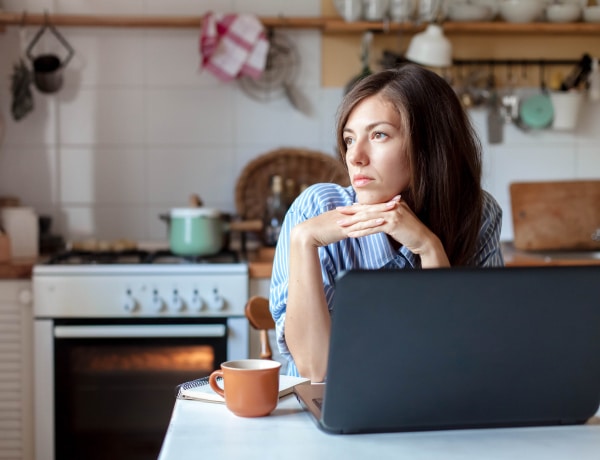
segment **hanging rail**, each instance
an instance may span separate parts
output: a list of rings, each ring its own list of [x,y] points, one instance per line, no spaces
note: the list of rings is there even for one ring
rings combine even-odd
[[[572,66],[577,64],[581,61],[578,59],[453,59],[453,65],[458,66],[489,66],[493,67],[498,66],[536,66],[540,67],[549,66]]]
[[[34,14],[26,12],[0,12],[0,26],[15,25],[19,26],[52,24],[56,26],[105,27],[150,28],[197,28],[202,24],[203,16],[120,16],[60,14]],[[323,29],[326,19],[318,17],[291,17],[279,16],[277,17],[258,17],[265,27],[298,28],[310,28]]]

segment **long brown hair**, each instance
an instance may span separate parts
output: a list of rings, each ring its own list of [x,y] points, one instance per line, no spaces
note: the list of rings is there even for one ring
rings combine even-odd
[[[393,104],[402,119],[407,139],[405,144],[408,150],[411,180],[407,191],[402,191],[402,197],[425,225],[439,237],[452,265],[468,265],[473,259],[482,217],[483,195],[481,187],[481,144],[460,101],[448,83],[435,73],[415,64],[406,64],[396,69],[382,71],[371,75],[358,82],[345,97],[340,106],[337,118],[337,143],[340,154],[345,162],[346,148],[343,137],[343,130],[354,107],[365,98],[378,94]]]

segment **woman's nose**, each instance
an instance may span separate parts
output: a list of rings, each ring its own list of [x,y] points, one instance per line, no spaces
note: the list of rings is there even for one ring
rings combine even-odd
[[[354,165],[365,165],[368,161],[368,147],[363,141],[357,140],[355,144],[347,152],[347,161]]]

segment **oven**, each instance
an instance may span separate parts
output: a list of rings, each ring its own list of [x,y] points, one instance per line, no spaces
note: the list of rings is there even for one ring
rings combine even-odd
[[[223,361],[249,357],[249,327],[243,311],[248,295],[248,269],[246,263],[196,263],[171,261],[167,263],[139,263],[47,264],[34,267],[33,276],[34,302],[34,374],[35,460],[104,459],[157,459],[170,418],[177,384],[211,374]]]

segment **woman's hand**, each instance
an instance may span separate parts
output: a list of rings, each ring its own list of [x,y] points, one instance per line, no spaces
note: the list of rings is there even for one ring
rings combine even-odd
[[[336,208],[344,217],[338,220],[337,224],[348,237],[358,237],[381,232],[385,233],[414,253],[420,255],[423,268],[449,266],[449,261],[439,238],[424,225],[399,195],[386,203],[372,204],[357,204]]]
[[[350,230],[338,224],[340,220],[345,218],[344,214],[339,209],[335,209],[321,214],[305,221],[295,226],[292,230],[292,239],[298,241],[302,241],[308,245],[314,247],[320,247],[335,243],[349,237]]]

